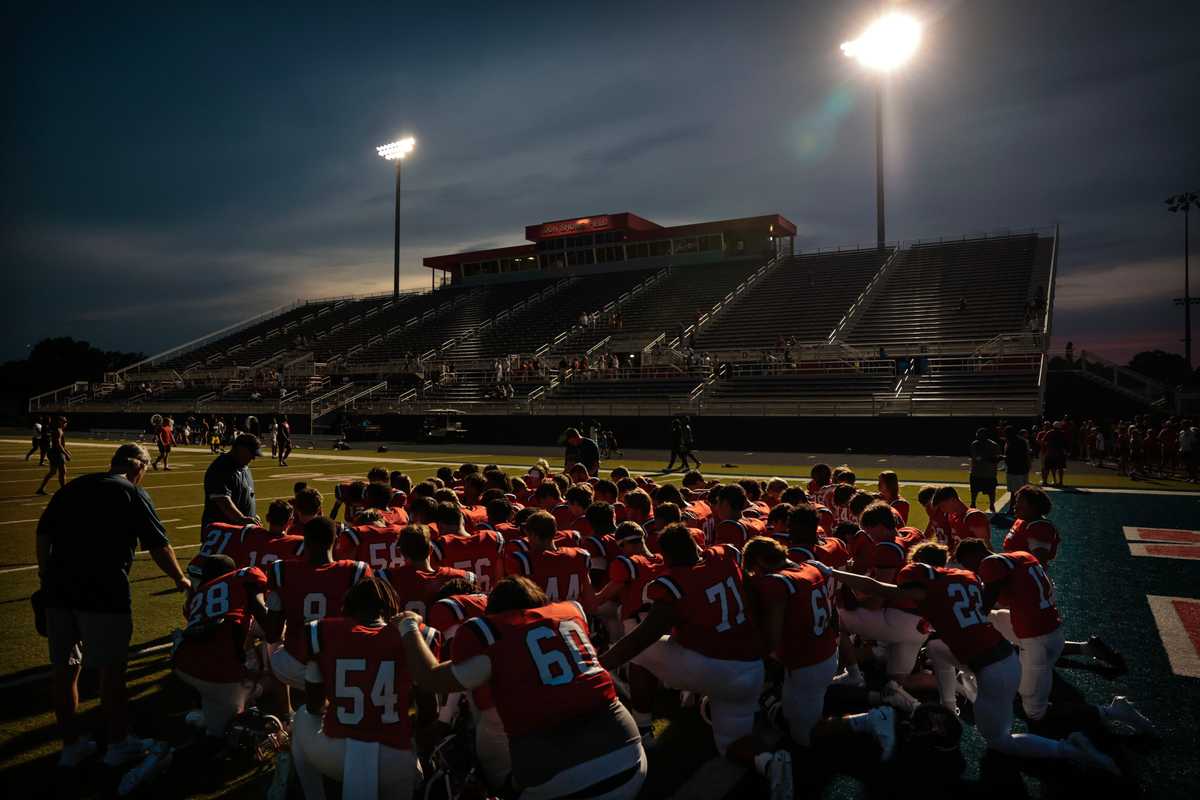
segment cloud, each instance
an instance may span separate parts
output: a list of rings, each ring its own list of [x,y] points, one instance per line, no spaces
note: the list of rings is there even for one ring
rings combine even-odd
[[[1152,301],[1161,301],[1164,308],[1171,298],[1180,292],[1180,266],[1178,259],[1158,259],[1127,262],[1114,265],[1084,265],[1073,268],[1070,273],[1058,277],[1056,285],[1055,312],[1095,311],[1142,304]]]

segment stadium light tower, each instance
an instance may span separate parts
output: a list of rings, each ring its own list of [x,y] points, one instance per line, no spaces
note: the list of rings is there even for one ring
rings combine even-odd
[[[1184,261],[1185,271],[1184,294],[1182,300],[1176,299],[1175,304],[1182,304],[1184,308],[1185,324],[1185,334],[1184,338],[1185,352],[1185,358],[1189,371],[1192,367],[1190,309],[1193,302],[1190,297],[1189,274],[1189,252],[1190,248],[1189,233],[1189,212],[1192,207],[1200,208],[1200,196],[1195,192],[1187,192],[1168,197],[1165,201],[1170,212],[1175,213],[1183,211],[1185,221],[1185,242]]]
[[[376,148],[378,155],[386,160],[395,161],[395,201],[394,224],[394,300],[399,300],[399,249],[401,194],[401,165],[406,155],[413,151],[415,144],[415,139],[409,136]]]
[[[841,44],[842,52],[870,70],[880,73],[876,85],[876,106],[875,111],[876,133],[877,188],[877,245],[881,250],[885,245],[885,213],[883,163],[883,94],[886,75],[905,64],[915,53],[921,41],[921,25],[914,17],[898,12],[892,12],[880,17],[869,25],[858,38]]]

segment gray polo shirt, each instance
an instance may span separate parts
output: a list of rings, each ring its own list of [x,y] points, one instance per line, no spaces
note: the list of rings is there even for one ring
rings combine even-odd
[[[246,516],[256,516],[256,504],[254,482],[249,466],[241,466],[231,453],[224,453],[215,458],[205,473],[204,482],[204,492],[205,502],[201,525],[201,537],[210,523],[228,521],[225,517],[214,510],[213,501],[221,497],[229,497],[240,512]]]

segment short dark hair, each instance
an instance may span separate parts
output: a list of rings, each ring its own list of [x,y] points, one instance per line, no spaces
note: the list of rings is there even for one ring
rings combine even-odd
[[[794,506],[808,502],[808,498],[807,494],[803,488],[798,486],[790,486],[782,492],[780,496],[781,502],[789,503]]]
[[[597,501],[590,504],[587,508],[585,514],[587,521],[595,533],[601,535],[612,532],[616,529],[615,511],[612,505],[603,501]]]
[[[488,501],[486,506],[488,522],[492,524],[498,524],[510,521],[513,515],[513,507],[511,502],[506,498],[501,497]]]
[[[743,553],[743,563],[747,566],[756,562],[761,562],[769,566],[779,565],[787,561],[787,551],[783,544],[772,538],[757,536],[752,538],[746,543]]]
[[[921,563],[936,567],[945,567],[948,560],[948,551],[945,546],[934,542],[927,542],[919,545],[910,553],[910,560],[915,563]]]
[[[539,586],[525,577],[513,575],[502,578],[492,590],[488,598],[486,613],[490,615],[521,609],[538,608],[549,604],[550,599]]]
[[[719,500],[728,503],[733,510],[740,511],[748,507],[749,501],[745,490],[742,485],[735,483],[722,487],[718,496]]]
[[[523,527],[530,536],[542,542],[552,541],[557,531],[557,525],[554,517],[549,513],[543,510],[538,510],[531,514],[525,521]]]
[[[882,526],[893,530],[897,528],[895,512],[890,505],[882,501],[874,501],[869,504],[861,514],[860,519],[862,527],[875,526]]]
[[[960,498],[954,486],[944,485],[937,488],[932,498],[932,502],[935,506],[940,503],[947,500],[956,500]]]
[[[592,502],[593,494],[590,485],[584,484],[577,484],[570,487],[565,495],[565,499],[568,504],[573,504],[584,508],[585,510]]]
[[[398,546],[401,553],[407,560],[420,561],[427,559],[431,550],[430,542],[431,538],[431,530],[424,524],[410,524],[403,529],[398,538]]]
[[[463,515],[459,506],[455,504],[447,502],[442,502],[437,505],[434,516],[434,520],[439,526],[439,531],[443,525],[453,530],[444,530],[443,533],[457,532],[462,525],[463,519]]]
[[[1048,493],[1040,487],[1027,484],[1018,489],[1016,495],[1013,499],[1013,507],[1015,510],[1016,497],[1022,497],[1033,506],[1034,510],[1038,512],[1039,516],[1046,516],[1052,509],[1052,503]]]
[[[271,502],[266,513],[266,519],[269,524],[281,525],[286,524],[292,515],[292,505],[287,500],[277,499]]]
[[[918,491],[917,498],[918,502],[923,505],[929,505],[936,492],[938,487],[931,485],[925,485]]]
[[[370,469],[367,474],[367,481],[370,483],[381,483],[390,484],[390,475],[388,471],[385,467],[378,466]]]
[[[306,552],[311,554],[319,552],[323,553],[333,546],[337,533],[337,525],[327,517],[317,516],[305,523],[303,532]]]
[[[991,552],[988,544],[981,539],[969,538],[960,540],[955,550],[955,559],[961,563],[966,559],[976,558],[981,559],[985,557]]]
[[[819,518],[816,508],[810,504],[802,503],[793,507],[788,516],[788,525],[789,537],[798,543],[812,543],[816,541]]]
[[[658,539],[658,546],[668,564],[675,565],[690,563],[696,555],[696,543],[687,527],[680,523],[673,523],[665,528],[661,533]]]
[[[364,490],[363,500],[369,506],[375,508],[385,508],[389,507],[392,497],[392,490],[389,482],[370,482]]]
[[[666,502],[659,505],[654,508],[654,519],[660,526],[669,524],[682,522],[682,513],[680,507],[676,504],[672,502]]]

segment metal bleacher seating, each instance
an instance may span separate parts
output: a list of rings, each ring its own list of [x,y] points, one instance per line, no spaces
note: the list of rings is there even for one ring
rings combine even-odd
[[[956,347],[970,353],[972,347],[1001,334],[1021,332],[1025,319],[1025,305],[1033,295],[1034,286],[1045,281],[1054,240],[1032,234],[915,245],[899,253],[879,286],[875,286],[841,338],[852,345],[874,349],[881,347],[892,353],[915,352],[922,346],[943,351]]]
[[[780,339],[793,339],[798,343],[824,342],[850,306],[864,289],[893,249],[866,249],[810,254],[791,257],[771,269],[737,298],[732,305],[701,330],[696,349],[706,351],[758,350],[776,347]]]

